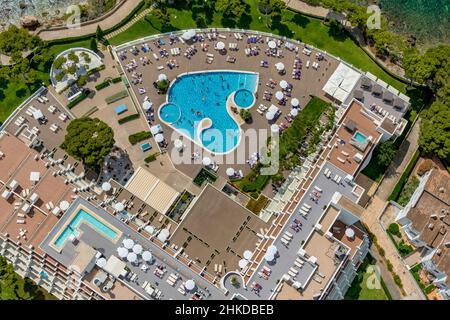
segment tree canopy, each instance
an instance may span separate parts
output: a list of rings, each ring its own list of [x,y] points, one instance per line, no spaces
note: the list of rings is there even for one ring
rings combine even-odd
[[[245,2],[242,0],[217,0],[215,5],[216,11],[220,12],[225,16],[233,17],[237,20],[241,18],[241,17],[245,12],[247,6]]]
[[[394,145],[392,141],[388,140],[378,145],[377,148],[374,153],[375,153],[376,160],[378,165],[382,167],[388,167],[389,165],[392,161],[396,153],[396,150]]]
[[[82,117],[74,120],[68,125],[65,139],[61,147],[72,156],[76,159],[81,161],[87,166],[97,171],[101,166],[104,158],[109,154],[115,142],[113,130],[105,123],[97,118]]]
[[[8,29],[0,33],[0,52],[11,56],[15,55],[19,55],[21,57],[24,51],[32,50],[43,45],[43,41],[38,37],[30,34],[27,30],[23,28],[19,28],[15,25],[11,25]]]
[[[450,159],[450,104],[447,102],[436,101],[430,107],[422,113],[421,132],[419,140],[419,144],[424,152],[436,154],[443,159]]]

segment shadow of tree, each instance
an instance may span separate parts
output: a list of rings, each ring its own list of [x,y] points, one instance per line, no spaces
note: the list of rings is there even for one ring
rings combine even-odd
[[[221,20],[222,25],[226,28],[232,28],[236,27],[236,22],[232,17],[224,15]]]
[[[21,88],[15,91],[17,92],[15,93],[17,97],[23,98],[23,97],[27,96],[28,92],[27,92],[26,88]]]
[[[291,20],[292,22],[301,27],[304,28],[310,23],[310,20],[305,16],[301,14],[297,13],[296,13]]]
[[[252,21],[252,16],[246,13],[244,13],[241,17],[237,23],[237,26],[240,28],[245,29],[249,29]]]
[[[329,23],[329,27],[328,34],[334,40],[341,42],[345,41],[348,37],[346,31],[340,23],[335,20],[333,20]]]

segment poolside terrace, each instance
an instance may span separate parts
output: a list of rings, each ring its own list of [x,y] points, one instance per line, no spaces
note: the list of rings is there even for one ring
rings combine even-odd
[[[161,122],[157,115],[159,106],[166,101],[166,95],[158,95],[153,87],[153,82],[158,79],[158,74],[164,73],[170,81],[184,73],[215,70],[228,70],[258,72],[259,76],[258,92],[255,104],[251,109],[253,121],[249,124],[244,123],[241,127],[244,131],[251,128],[258,129],[264,129],[270,135],[270,124],[266,119],[263,113],[259,114],[255,111],[261,103],[268,107],[275,103],[280,109],[281,115],[274,123],[289,125],[285,118],[290,112],[290,98],[287,98],[286,106],[278,106],[275,96],[269,101],[264,100],[264,90],[273,93],[281,88],[277,85],[284,79],[293,85],[291,97],[299,99],[300,106],[304,106],[310,99],[310,95],[315,95],[327,100],[321,89],[324,83],[336,68],[339,62],[333,58],[326,56],[320,62],[316,58],[316,51],[303,51],[303,47],[295,43],[290,43],[275,39],[277,46],[274,55],[266,55],[268,38],[260,36],[256,43],[247,44],[247,38],[252,38],[252,34],[242,35],[242,40],[236,39],[233,32],[222,31],[216,35],[216,39],[209,40],[206,34],[201,34],[205,40],[193,43],[177,41],[172,43],[170,37],[165,35],[160,38],[153,37],[128,45],[123,45],[116,48],[117,60],[128,78],[136,100],[142,105],[145,95],[154,104],[155,123],[161,123],[170,151],[173,140],[180,137],[171,127]],[[227,179],[226,171],[227,167],[232,166],[236,172],[242,171],[244,175],[249,172],[250,168],[245,162],[257,150],[252,150],[241,141],[243,150],[238,149],[228,154],[228,158],[216,154],[212,154],[185,138],[182,142],[186,145],[184,154],[188,156],[186,162],[174,164],[176,168],[193,179],[202,168],[202,158],[208,156],[219,165],[217,171],[219,176]],[[292,79],[291,73],[296,55],[303,61],[300,80]],[[283,61],[287,73],[283,75],[276,72],[275,63]],[[225,50],[215,50],[215,45],[220,41],[225,44]],[[319,64],[318,68],[305,67],[308,60]],[[260,138],[256,136],[253,140],[259,142],[259,147],[265,143],[266,137]],[[196,53],[187,57],[182,54],[193,48],[197,49]],[[190,154],[199,152],[200,156],[193,163],[190,158]],[[276,84],[273,88],[266,86],[271,78]],[[180,54],[169,54],[173,48],[179,48]],[[236,58],[234,63],[227,62],[227,56]],[[261,66],[261,60],[266,61],[265,67]],[[253,54],[249,55],[250,50]]]
[[[107,238],[101,235],[87,224],[82,224],[78,227],[82,232],[77,245],[69,241],[64,246],[60,252],[54,249],[50,243],[60,229],[67,221],[71,215],[67,214],[62,217],[41,244],[41,248],[56,260],[64,265],[70,266],[77,257],[76,247],[81,243],[94,248],[107,258],[117,254],[117,249],[125,238],[132,238],[135,243],[141,244],[144,248],[152,253],[154,260],[151,264],[147,264],[140,259],[138,263],[133,263],[125,262],[127,267],[136,275],[132,281],[127,278],[120,278],[116,280],[122,283],[141,296],[147,299],[151,298],[142,287],[145,281],[150,282],[153,286],[162,292],[161,298],[166,299],[170,298],[179,299],[186,299],[191,298],[191,294],[182,294],[177,290],[181,284],[187,280],[192,279],[196,282],[199,289],[205,299],[219,299],[223,297],[223,293],[217,288],[209,283],[200,275],[201,269],[197,272],[180,261],[175,251],[164,248],[157,238],[148,238],[136,232],[126,224],[117,219],[102,209],[95,206],[83,199],[78,198],[67,212],[70,213],[75,211],[81,204],[89,210],[90,213],[106,221],[120,231],[122,235],[116,244],[112,242]],[[174,286],[170,285],[167,281],[168,274],[178,274],[180,278]],[[164,275],[159,277],[153,272],[158,266],[163,266],[165,270]],[[89,268],[95,260],[95,256],[90,264],[87,264],[86,270],[79,270],[82,274],[91,272],[92,268]],[[147,271],[142,268],[143,264],[147,266]]]

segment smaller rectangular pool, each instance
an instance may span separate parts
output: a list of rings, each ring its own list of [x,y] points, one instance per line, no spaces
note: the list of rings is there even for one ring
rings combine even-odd
[[[366,141],[366,137],[361,133],[358,131],[357,131],[354,136],[353,138],[358,142],[360,143],[364,143]]]
[[[117,236],[117,232],[112,229],[99,220],[89,213],[82,209],[80,209],[76,215],[72,219],[69,223],[57,238],[54,243],[56,247],[61,248],[66,241],[72,234],[78,236],[80,232],[78,229],[81,223],[87,223],[95,230],[111,240],[115,240]]]
[[[142,144],[141,147],[142,152],[145,152],[151,149],[152,148],[151,144],[147,142],[147,143]]]

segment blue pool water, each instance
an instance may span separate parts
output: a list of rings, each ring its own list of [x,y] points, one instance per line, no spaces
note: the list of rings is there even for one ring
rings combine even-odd
[[[113,240],[117,237],[117,233],[113,230],[97,219],[93,216],[82,209],[80,209],[78,213],[74,216],[70,222],[56,240],[54,244],[59,248],[64,244],[71,234],[78,236],[79,232],[78,227],[83,222],[89,224],[93,229],[109,238],[109,239]]]
[[[141,150],[144,152],[150,150],[152,148],[151,144],[147,142],[147,143],[142,144],[141,146]]]
[[[238,96],[235,101],[244,108],[251,106],[254,99],[253,94],[256,90],[258,76],[257,73],[216,71],[182,75],[171,86],[168,93],[168,103],[162,106],[159,111],[159,115],[162,120],[170,124],[193,140],[197,142],[199,124],[201,120],[209,118],[212,122],[212,126],[203,130],[200,135],[200,142],[205,149],[216,153],[225,153],[233,149],[239,142],[240,128],[233,118],[228,113],[226,107],[227,98],[234,92],[238,91]]]
[[[354,138],[357,142],[362,143],[364,143],[366,139],[366,137],[362,134],[360,132],[356,132],[354,136]]]
[[[240,89],[235,93],[234,98],[234,100],[235,104],[242,108],[247,108],[251,106],[254,102],[255,98],[252,92],[246,89]]]

